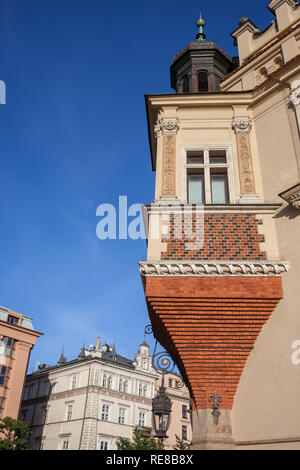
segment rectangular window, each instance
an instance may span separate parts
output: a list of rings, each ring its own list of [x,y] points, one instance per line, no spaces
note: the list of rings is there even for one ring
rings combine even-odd
[[[145,425],[145,413],[143,412],[139,412],[139,427],[144,427]]]
[[[118,423],[120,424],[124,424],[125,422],[125,414],[126,410],[123,408],[119,408],[119,412]]]
[[[169,379],[168,384],[169,388],[172,388],[172,379]]]
[[[187,440],[187,426],[184,426],[183,424],[182,429],[182,440]]]
[[[69,450],[69,441],[65,440],[63,441],[62,450]]]
[[[108,442],[106,441],[101,441],[100,444],[100,450],[108,450]]]
[[[66,420],[69,421],[73,418],[72,417],[73,406],[74,405],[70,404],[68,406],[67,404],[66,415]]]
[[[186,405],[182,405],[182,417],[183,419],[187,419],[188,417],[188,412],[187,407]]]
[[[10,324],[14,325],[18,325],[19,319],[20,318],[10,315],[8,315],[7,322]]]
[[[0,355],[6,355],[7,357],[11,357],[14,344],[14,340],[11,338],[5,336],[1,339],[0,344]]]
[[[8,369],[6,366],[0,366],[0,387],[5,387],[7,381],[7,377]]]
[[[75,376],[72,377],[72,382],[71,386],[72,390],[76,389],[77,381],[77,377]]]
[[[186,161],[187,189],[187,200],[189,204],[228,204],[230,199],[229,196],[229,187],[228,172],[230,167],[229,163],[228,150],[224,149],[206,149],[196,151],[188,151]]]
[[[103,405],[102,408],[102,414],[101,419],[104,421],[108,421],[109,417],[109,406],[107,405]]]

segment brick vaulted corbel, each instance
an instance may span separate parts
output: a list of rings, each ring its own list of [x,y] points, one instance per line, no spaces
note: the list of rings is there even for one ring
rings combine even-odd
[[[148,309],[155,337],[170,354],[176,362],[193,400],[193,409],[199,412],[207,410],[206,422],[211,411],[210,398],[215,391],[221,398],[220,411],[230,412],[239,383],[247,360],[254,347],[257,337],[283,295],[281,275],[289,269],[287,263],[265,261],[251,262],[221,262],[203,261],[189,262],[140,262],[140,270],[144,283]],[[214,441],[224,442],[224,430],[227,426],[227,442],[231,441],[231,422],[227,421],[216,438],[217,428],[209,425],[205,435],[198,436],[200,444],[209,440],[209,433]],[[195,442],[195,428],[193,440]]]

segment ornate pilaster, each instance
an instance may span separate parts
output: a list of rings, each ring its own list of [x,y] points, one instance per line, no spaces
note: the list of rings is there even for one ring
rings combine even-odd
[[[232,123],[232,128],[236,134],[239,168],[241,190],[241,194],[240,203],[251,202],[258,199],[255,189],[251,150],[250,139],[250,132],[252,128],[252,122],[248,119],[234,119]]]
[[[179,125],[178,120],[165,120],[161,119],[163,120],[158,121],[154,128],[156,139],[162,134],[163,140],[163,151],[162,174],[162,181],[161,198],[170,200],[177,199],[176,194],[176,135],[179,129]]]

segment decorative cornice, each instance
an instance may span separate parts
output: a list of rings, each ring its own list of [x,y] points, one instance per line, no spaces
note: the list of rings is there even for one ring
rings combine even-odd
[[[225,276],[279,276],[288,271],[289,267],[289,262],[273,261],[214,261],[206,260],[200,261],[196,260],[194,261],[159,261],[139,262],[141,277],[150,276]]]
[[[287,201],[290,205],[299,210],[300,210],[300,183],[279,194],[280,197]]]
[[[289,4],[294,10],[298,5],[298,2],[294,0],[271,0],[269,4],[268,3],[268,7],[274,14],[276,9],[277,9],[285,3]]]
[[[295,107],[300,104],[300,87],[299,87],[293,91],[290,95],[290,101],[294,107]]]
[[[232,129],[236,132],[234,133],[243,132],[250,132],[252,128],[252,123],[250,119],[234,119],[232,123]]]
[[[156,139],[160,134],[160,133],[165,134],[177,134],[177,133],[179,129],[179,122],[176,118],[176,120],[166,120],[162,119],[158,121],[154,127],[154,131]]]

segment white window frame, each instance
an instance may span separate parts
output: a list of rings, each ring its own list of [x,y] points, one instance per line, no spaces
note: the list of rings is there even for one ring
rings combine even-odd
[[[71,378],[71,390],[75,390],[77,387],[77,382],[78,378],[77,375],[72,375]]]
[[[139,416],[138,423],[139,427],[145,427],[146,419],[146,412],[144,411],[139,411]],[[143,418],[142,416],[143,414]]]
[[[108,443],[109,445],[108,441],[104,440],[100,440],[99,445],[99,449],[102,450],[108,450]],[[104,448],[102,448],[102,444],[104,444]]]
[[[118,391],[122,393],[128,393],[128,389],[129,383],[128,379],[121,377],[119,380],[119,384]]]
[[[118,424],[125,424],[126,416],[126,408],[120,407],[119,406],[118,420]],[[122,410],[122,414],[121,412]]]
[[[105,404],[102,404],[101,416],[101,420],[104,421],[109,421],[110,406],[109,405],[104,403]]]
[[[66,403],[66,421],[70,421],[72,420],[73,408],[73,403]]]
[[[62,450],[69,450],[69,440],[63,440],[62,443]]]
[[[104,373],[102,379],[102,388],[110,390],[114,389],[113,388],[113,379],[112,375],[108,374],[109,373]]]
[[[220,146],[206,145],[204,146],[185,146],[181,147],[181,187],[182,201],[184,204],[188,204],[188,192],[187,177],[189,169],[203,169],[205,198],[204,205],[212,204],[210,169],[213,168],[222,168],[227,169],[228,193],[229,204],[236,204],[236,197],[234,177],[234,172],[232,146],[228,145]],[[217,151],[222,150],[226,151],[227,160],[227,164],[209,164],[209,151],[213,150]],[[197,151],[203,151],[204,157],[204,164],[187,164],[187,156],[188,152],[194,152]]]

